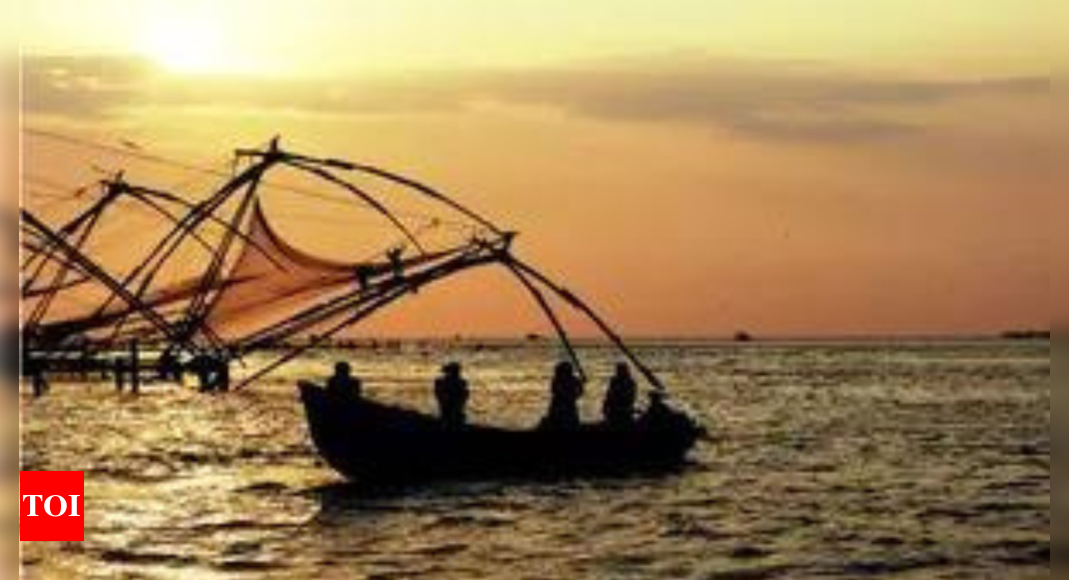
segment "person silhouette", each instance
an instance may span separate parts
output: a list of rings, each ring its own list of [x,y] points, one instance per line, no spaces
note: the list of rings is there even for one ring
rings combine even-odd
[[[562,361],[556,366],[551,384],[551,397],[547,414],[543,422],[544,427],[559,429],[576,429],[580,424],[578,401],[583,393],[583,383],[576,375],[572,364],[566,361]]]
[[[50,389],[45,373],[44,365],[42,361],[32,356],[26,356],[23,365],[24,372],[31,378],[31,383],[34,397],[39,398],[45,395]]]
[[[682,422],[690,423],[686,416],[670,407],[667,402],[667,394],[661,391],[654,390],[648,393],[648,404],[646,409],[639,422],[646,427],[661,428],[676,426]]]
[[[183,367],[178,357],[172,349],[168,348],[161,353],[156,364],[156,369],[157,375],[160,380],[172,380],[181,384],[183,376]]]
[[[229,363],[221,353],[214,353],[202,352],[193,357],[185,366],[196,375],[199,385],[199,392],[206,393],[230,390],[230,380]]]
[[[636,400],[637,386],[632,376],[628,365],[621,363],[616,366],[616,371],[609,384],[603,403],[602,410],[605,423],[611,426],[627,426],[633,423],[634,417],[634,408]]]
[[[125,388],[125,379],[127,368],[127,364],[123,357],[115,357],[112,363],[112,368],[117,392],[122,393]]]
[[[466,407],[469,397],[469,390],[467,381],[461,375],[461,365],[456,362],[450,362],[442,367],[442,375],[434,381],[434,392],[438,403],[441,420],[445,426],[454,428],[463,426],[466,422]]]
[[[361,381],[357,378],[352,376],[351,367],[349,363],[344,361],[338,361],[334,367],[334,373],[328,380],[326,386],[328,394],[340,401],[358,400],[361,396],[362,386]]]

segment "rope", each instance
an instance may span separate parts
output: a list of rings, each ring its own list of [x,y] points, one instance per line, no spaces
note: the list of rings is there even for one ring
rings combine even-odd
[[[234,177],[231,172],[186,163],[155,154],[135,151],[117,145],[108,145],[82,138],[74,137],[51,131],[27,126],[22,130],[34,136],[65,142],[71,144],[121,155],[140,160],[194,172],[210,176],[228,179]],[[261,186],[309,197],[353,207],[342,200],[310,189],[263,180]],[[468,227],[468,223],[441,218],[430,214],[416,212],[394,211],[396,216],[417,219],[438,219],[443,222],[460,227]],[[367,172],[380,177],[391,175],[387,179],[422,191],[428,187],[409,180],[399,181],[392,175],[378,169]],[[357,166],[365,171],[365,166]]]

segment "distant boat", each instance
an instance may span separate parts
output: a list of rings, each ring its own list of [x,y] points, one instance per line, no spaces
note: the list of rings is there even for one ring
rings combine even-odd
[[[745,331],[737,331],[732,339],[736,342],[750,342],[754,339],[750,334]]]
[[[368,400],[338,401],[323,388],[310,382],[300,382],[299,387],[313,441],[318,451],[330,466],[351,480],[365,482],[414,482],[445,479],[548,478],[619,475],[668,471],[682,466],[688,452],[703,433],[702,428],[679,411],[658,420],[639,420],[629,428],[610,428],[601,424],[584,425],[575,430],[561,431],[537,429],[515,430],[486,426],[470,425],[457,429],[447,427],[434,417]]]
[[[1001,333],[1000,337],[1009,340],[1048,340],[1051,338],[1050,331],[1044,330],[1014,330]]]

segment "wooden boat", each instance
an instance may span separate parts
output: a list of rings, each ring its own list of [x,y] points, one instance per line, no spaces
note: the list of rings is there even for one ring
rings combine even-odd
[[[313,441],[320,454],[331,467],[353,481],[420,481],[440,479],[559,478],[586,476],[606,476],[668,471],[682,466],[687,453],[704,431],[682,412],[672,410],[641,418],[627,428],[612,428],[602,424],[592,424],[569,430],[534,429],[516,430],[476,425],[454,428],[447,427],[435,417],[367,400],[339,400],[317,384],[302,381],[299,386]]]
[[[567,307],[597,328],[652,393],[666,393],[666,386],[596,311],[575,293],[514,253],[515,231],[500,227],[433,186],[377,166],[334,158],[314,157],[282,149],[277,136],[264,148],[236,150],[231,174],[194,202],[172,192],[130,183],[119,173],[102,183],[97,196],[64,224],[49,224],[23,209],[23,301],[32,301],[21,333],[30,361],[45,361],[68,348],[71,336],[78,336],[84,353],[131,352],[132,368],[138,368],[139,345],[151,346],[193,371],[199,365],[203,391],[228,383],[206,377],[229,377],[230,361],[257,351],[265,356],[231,390],[255,384],[260,377],[336,337],[380,311],[464,272],[493,267],[511,275],[544,314],[578,380],[588,378],[556,307]],[[329,464],[349,478],[363,480],[415,480],[439,478],[558,477],[645,472],[679,467],[702,431],[690,418],[663,405],[653,405],[640,420],[623,428],[591,424],[570,429],[513,430],[483,426],[448,427],[436,418],[370,401],[338,400],[313,384],[301,384],[301,394],[316,447]],[[394,234],[367,241],[346,232],[330,244],[319,238],[318,246],[352,249],[329,257],[308,252],[272,225],[262,195],[268,189],[324,199],[320,188],[333,192],[330,214],[385,220]],[[131,251],[142,252],[136,266],[105,263],[103,255],[90,255],[101,223],[130,203],[151,210],[162,226],[146,229],[146,244],[131,244]],[[275,183],[263,188],[268,173],[277,169],[299,173],[310,183],[296,189]],[[404,196],[420,205],[397,212],[394,203]],[[186,170],[191,166],[153,156],[154,161]],[[45,377],[46,369],[29,365],[37,379]]]

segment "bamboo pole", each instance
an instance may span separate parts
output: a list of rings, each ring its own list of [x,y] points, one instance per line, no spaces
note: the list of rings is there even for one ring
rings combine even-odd
[[[319,344],[346,328],[360,321],[393,302],[411,293],[412,287],[422,287],[446,278],[461,271],[497,262],[500,258],[492,253],[466,257],[462,255],[453,261],[408,277],[405,284],[397,284],[381,288],[377,296],[367,296],[362,298],[363,303],[355,303],[356,311],[322,333],[318,333],[308,342],[292,349],[268,365],[246,378],[233,389],[240,390],[252,382]]]
[[[140,393],[141,373],[139,344],[137,339],[133,339],[130,343],[129,348],[129,353],[130,365],[129,363],[131,391],[135,395]]]
[[[153,309],[147,306],[84,254],[70,245],[27,210],[23,209],[19,211],[23,221],[38,231],[45,237],[56,244],[66,254],[67,258],[88,274],[102,283],[112,292],[126,302],[133,309],[141,313],[153,324],[168,337],[174,338],[173,330],[167,322]]]
[[[514,265],[522,271],[532,276],[546,287],[558,295],[569,304],[587,316],[619,349],[640,371],[653,387],[658,390],[665,390],[665,386],[651,369],[640,360],[626,344],[620,336],[590,307],[584,302],[565,288],[561,287],[536,269],[510,255],[510,259]]]
[[[285,161],[287,165],[318,176],[345,189],[358,197],[379,213],[386,217],[421,253],[427,253],[419,241],[403,222],[402,222],[381,203],[371,195],[354,185],[338,178],[329,172],[321,168],[312,166],[291,159]]]
[[[574,365],[578,375],[583,382],[587,382],[587,376],[582,366],[581,360],[576,353],[565,329],[544,295],[521,270],[516,267],[511,260],[507,259],[502,262],[517,278],[533,298],[542,311],[550,321],[567,353]]]
[[[358,291],[333,298],[324,303],[315,305],[271,326],[258,331],[241,342],[240,350],[253,349],[272,343],[282,337],[294,334],[328,320],[363,300],[366,295],[374,295],[377,289],[391,284],[396,281],[392,278],[371,286],[362,288]],[[423,272],[461,258],[465,255],[481,248],[477,246],[464,246],[445,252],[437,258],[437,262],[418,271]]]

